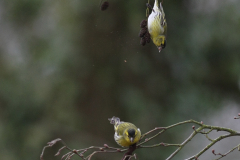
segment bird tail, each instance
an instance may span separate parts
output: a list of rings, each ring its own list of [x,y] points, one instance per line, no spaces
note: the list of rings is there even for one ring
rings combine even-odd
[[[116,125],[116,126],[120,124],[120,118],[113,116],[113,117],[108,119],[110,122],[110,124]]]
[[[159,10],[160,7],[159,6],[158,0],[155,0],[154,6],[153,9],[155,10]]]
[[[155,0],[154,7],[153,9],[157,11],[158,10],[161,12],[163,12],[162,2],[159,3],[158,0]]]

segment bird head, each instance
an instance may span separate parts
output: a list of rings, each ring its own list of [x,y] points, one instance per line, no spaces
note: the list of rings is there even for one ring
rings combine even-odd
[[[137,134],[137,131],[135,129],[131,128],[129,129],[127,129],[126,132],[126,137],[132,144],[134,142],[136,134]]]
[[[161,35],[159,36],[158,36],[154,38],[153,37],[153,42],[157,47],[159,51],[160,52],[162,52],[160,51],[166,47],[166,36],[165,35]]]

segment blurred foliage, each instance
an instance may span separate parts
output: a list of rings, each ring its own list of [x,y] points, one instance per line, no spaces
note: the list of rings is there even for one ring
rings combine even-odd
[[[11,160],[18,159],[30,160],[39,158],[43,146],[49,141],[56,138],[63,138],[71,148],[81,148],[93,145],[99,146],[105,143],[116,146],[113,137],[113,128],[106,119],[113,116],[119,116],[122,120],[133,122],[145,132],[157,126],[166,126],[181,120],[191,119],[200,120],[203,115],[219,109],[226,100],[240,103],[240,93],[239,89],[240,79],[240,13],[239,8],[240,2],[236,0],[227,1],[219,0],[206,1],[186,0],[173,1],[165,0],[163,4],[168,24],[168,37],[167,46],[160,54],[152,43],[144,47],[140,46],[138,34],[140,27],[140,23],[145,17],[146,1],[117,1],[109,0],[109,8],[105,11],[100,11],[99,0],[71,0],[65,1],[27,0],[0,1],[0,142],[0,151],[1,159]],[[136,151],[141,159],[163,159],[175,149],[173,148],[160,148]],[[185,130],[178,129],[179,136],[172,132],[159,138],[167,142],[180,142],[181,132]],[[61,159],[53,156],[58,147],[46,151],[45,159]],[[119,159],[120,155],[99,155],[94,159]]]

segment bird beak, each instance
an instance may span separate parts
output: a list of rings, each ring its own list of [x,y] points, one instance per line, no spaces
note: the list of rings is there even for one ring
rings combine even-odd
[[[162,49],[161,45],[159,48],[158,46],[159,53],[160,53]]]
[[[134,138],[132,136],[130,139],[131,144],[133,142]]]

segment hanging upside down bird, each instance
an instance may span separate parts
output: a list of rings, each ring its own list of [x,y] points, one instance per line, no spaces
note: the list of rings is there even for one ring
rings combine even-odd
[[[158,0],[155,0],[154,6],[152,9],[152,11],[148,18],[148,30],[150,34],[151,38],[153,42],[157,47],[159,51],[159,52],[166,47],[167,29],[167,24],[164,11],[163,12],[162,2],[158,3]]]

